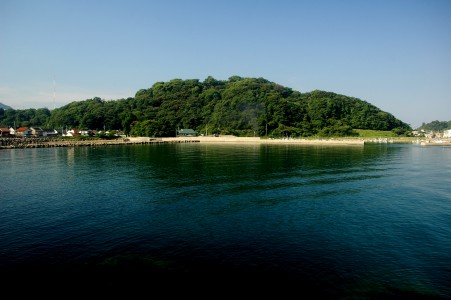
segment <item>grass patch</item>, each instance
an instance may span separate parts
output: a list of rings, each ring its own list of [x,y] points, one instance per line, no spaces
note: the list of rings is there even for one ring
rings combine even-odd
[[[417,137],[411,137],[399,136],[394,133],[390,131],[370,130],[358,129],[353,130],[359,133],[359,138],[368,139],[377,139],[381,138],[384,139],[386,138],[396,143],[411,143],[417,140],[419,138]]]
[[[353,129],[360,135],[357,137],[366,138],[398,138],[398,136],[394,133],[391,131],[371,130],[357,129]]]

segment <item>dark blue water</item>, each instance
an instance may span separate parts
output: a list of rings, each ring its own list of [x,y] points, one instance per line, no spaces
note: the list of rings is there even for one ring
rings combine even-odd
[[[451,298],[451,147],[425,147],[401,144],[352,146],[248,145],[177,144],[0,150],[0,269],[3,278],[29,280],[68,278],[79,285],[114,287],[120,285],[155,287],[169,283],[209,284],[218,287],[250,287],[260,290],[276,287],[297,291],[299,296],[306,295],[329,298]]]

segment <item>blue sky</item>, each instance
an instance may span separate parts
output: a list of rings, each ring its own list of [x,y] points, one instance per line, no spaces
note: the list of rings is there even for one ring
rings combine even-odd
[[[248,0],[208,1],[200,0],[180,1],[176,0],[118,1],[85,0],[67,1],[0,0],[0,102],[18,109],[59,107],[71,102],[97,97],[107,100],[133,97],[138,90],[151,87],[155,82],[178,78],[203,80],[209,76],[223,81],[234,75],[245,77],[262,77],[301,92],[307,92],[318,89],[354,97],[367,101],[414,127],[436,120],[445,121],[451,120],[451,1],[445,0],[402,1],[338,0],[332,1]]]

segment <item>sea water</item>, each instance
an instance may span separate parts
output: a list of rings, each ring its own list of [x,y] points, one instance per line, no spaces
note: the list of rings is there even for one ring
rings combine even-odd
[[[147,285],[157,278],[160,282],[214,279],[230,285],[259,280],[262,288],[275,282],[298,288],[299,294],[315,293],[319,297],[340,298],[425,297],[450,298],[451,291],[451,147],[428,147],[406,144],[368,144],[357,146],[226,144],[189,143],[185,144],[168,144],[0,150],[0,270],[3,275],[28,274],[28,279],[50,274],[94,274],[98,282],[114,284],[148,278]]]

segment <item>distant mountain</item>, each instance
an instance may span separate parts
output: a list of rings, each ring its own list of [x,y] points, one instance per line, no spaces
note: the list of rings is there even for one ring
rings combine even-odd
[[[0,103],[0,108],[4,109],[4,110],[8,109],[12,109],[13,108],[2,103]]]

